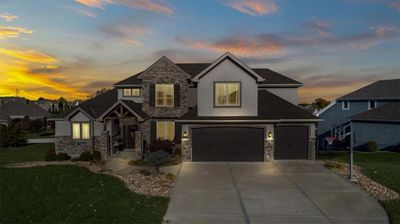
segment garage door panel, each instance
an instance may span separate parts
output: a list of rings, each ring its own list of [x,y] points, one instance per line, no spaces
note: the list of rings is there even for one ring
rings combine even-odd
[[[198,128],[192,129],[192,160],[195,161],[263,161],[264,156],[263,143],[264,130],[261,128],[228,127],[214,127],[212,128]]]
[[[275,146],[274,159],[308,159],[308,126],[277,126],[275,130]]]

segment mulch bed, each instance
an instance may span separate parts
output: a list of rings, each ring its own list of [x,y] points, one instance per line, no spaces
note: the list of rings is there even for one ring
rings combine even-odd
[[[41,161],[35,162],[30,162],[10,164],[4,167],[11,168],[21,168],[38,167],[52,165],[74,165],[84,167],[90,171],[96,173],[101,173],[117,177],[121,179],[131,191],[140,194],[153,196],[168,197],[174,184],[175,176],[171,174],[164,174],[162,173],[158,175],[153,174],[149,175],[144,175],[140,173],[138,169],[128,168],[121,170],[115,171],[109,170],[105,170],[102,164],[98,163],[85,162],[77,161],[79,162],[63,161],[53,161],[49,162]]]
[[[354,165],[354,176],[356,180],[354,183],[359,186],[372,196],[377,199],[381,201],[385,201],[392,200],[400,198],[400,194],[397,192],[389,188],[374,181],[362,173],[362,168],[358,166]],[[349,178],[349,168],[348,164],[340,162],[330,161],[322,161],[323,166],[324,165],[342,177]]]

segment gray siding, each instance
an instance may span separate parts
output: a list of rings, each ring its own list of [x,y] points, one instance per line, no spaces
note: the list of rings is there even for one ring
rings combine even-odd
[[[379,123],[355,122],[353,122],[353,129],[355,133],[355,147],[361,146],[369,141],[375,141],[378,145],[380,149],[393,145],[400,143],[400,124]]]

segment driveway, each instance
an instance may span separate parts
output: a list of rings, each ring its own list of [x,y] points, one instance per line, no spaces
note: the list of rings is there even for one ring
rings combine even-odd
[[[253,223],[281,223],[290,224],[305,223],[309,224],[316,223],[320,224],[327,223],[389,223],[387,215],[385,211],[376,200],[360,189],[344,179],[313,161],[275,161],[277,162],[256,163],[183,163],[179,172],[171,197],[168,210],[164,219],[165,223]]]

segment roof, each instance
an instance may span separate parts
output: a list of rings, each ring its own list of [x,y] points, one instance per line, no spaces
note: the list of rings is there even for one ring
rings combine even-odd
[[[51,115],[49,112],[43,109],[39,106],[36,104],[28,104],[24,102],[15,101],[11,101],[0,105],[0,114],[6,115],[10,117],[17,116],[21,116],[26,117],[24,116],[35,117],[50,117]]]
[[[356,115],[350,118],[350,120],[355,121],[400,121],[400,102],[393,102],[395,103],[390,103],[383,105],[371,110],[366,111]]]
[[[120,100],[131,109],[137,113],[141,118],[146,119],[149,117],[146,113],[142,111],[142,105],[131,100]]]
[[[3,114],[0,113],[0,121],[7,122],[11,119],[7,116],[8,115]]]
[[[391,80],[383,80],[377,81],[371,84],[361,88],[355,91],[343,96],[338,99],[340,100],[344,100],[344,99],[348,100],[353,99],[400,99],[400,79],[393,79]]]
[[[303,85],[299,82],[281,74],[266,68],[252,68],[253,71],[266,80],[260,83],[266,85]],[[210,63],[176,63],[176,65],[188,74],[193,78],[206,68],[212,64]],[[138,76],[143,72],[138,72],[140,73],[135,74],[119,82],[114,84],[114,86],[118,86],[141,85],[141,79],[138,79]]]
[[[319,120],[319,118],[313,115],[307,111],[295,105],[290,103],[266,90],[258,90],[258,116],[223,116],[225,117],[217,116],[198,116],[197,106],[192,108],[178,120],[184,121],[187,120],[256,120],[296,120]]]

